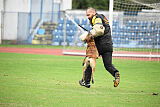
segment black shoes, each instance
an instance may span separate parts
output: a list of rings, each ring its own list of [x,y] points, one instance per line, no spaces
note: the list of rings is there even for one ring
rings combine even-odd
[[[85,83],[85,81],[81,80],[79,80],[79,83],[81,86],[85,86],[86,88],[90,88],[90,83]]]

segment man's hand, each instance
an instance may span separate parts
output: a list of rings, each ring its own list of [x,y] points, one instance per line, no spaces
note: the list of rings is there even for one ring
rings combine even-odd
[[[80,37],[80,40],[84,42],[86,41],[86,38],[89,33],[90,32],[85,31]]]

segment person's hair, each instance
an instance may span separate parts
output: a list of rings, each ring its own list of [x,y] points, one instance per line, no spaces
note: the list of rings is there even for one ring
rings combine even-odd
[[[96,10],[92,7],[88,7],[86,11],[89,10],[91,10],[96,12]]]

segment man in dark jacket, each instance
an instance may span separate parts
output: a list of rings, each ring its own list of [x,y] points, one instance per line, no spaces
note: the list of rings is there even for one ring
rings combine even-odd
[[[92,25],[92,30],[90,32],[94,38],[97,49],[98,49],[99,55],[103,56],[102,57],[105,69],[115,78],[114,81],[114,87],[117,87],[119,85],[120,81],[120,76],[119,72],[114,66],[112,63],[112,59],[113,45],[112,41],[111,32],[108,20],[107,19],[103,14],[98,14],[94,8],[90,7],[86,10],[86,16],[87,16],[89,20],[91,25]],[[80,85],[84,86],[88,88],[90,87],[90,83],[92,70],[90,66],[86,68],[85,75],[84,80],[81,80],[79,81]],[[86,33],[85,33],[86,35],[88,34]],[[83,35],[85,38],[84,34]]]

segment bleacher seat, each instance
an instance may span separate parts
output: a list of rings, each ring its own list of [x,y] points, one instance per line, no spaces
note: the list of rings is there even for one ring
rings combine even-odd
[[[134,26],[138,27],[142,24],[141,23],[138,19],[134,24]]]
[[[55,36],[59,34],[57,33],[59,33],[57,29],[56,29],[52,31],[52,34]]]
[[[59,36],[63,36],[64,34],[63,30],[58,30],[58,34]]]
[[[59,23],[57,27],[57,30],[63,30],[63,24]]]
[[[58,46],[59,44],[59,36],[58,35],[53,37],[53,41],[52,45],[54,45]]]
[[[87,19],[82,19],[81,25],[87,25]]]
[[[132,40],[136,40],[137,38],[135,33],[133,32],[132,32],[130,37]]]
[[[45,29],[38,29],[37,33],[40,35],[44,35],[45,33]]]
[[[87,29],[87,25],[80,25],[84,28]]]
[[[146,33],[148,29],[147,28],[146,26],[142,26],[141,29],[142,33]]]
[[[64,20],[65,19],[61,18],[59,19],[58,20],[59,25],[60,24],[64,24]]]
[[[74,21],[78,24],[80,24],[80,20],[78,18],[74,18]]]
[[[116,32],[118,28],[117,26],[112,26],[112,32]]]
[[[66,23],[67,24],[72,25],[72,21],[71,20],[67,20]]]
[[[75,24],[71,26],[71,30],[76,31],[77,30],[77,26]]]
[[[89,24],[88,23],[87,30],[91,31],[89,30],[92,30],[92,26]]]
[[[140,27],[138,26],[134,26],[133,31],[135,32],[139,32],[140,31]]]
[[[70,43],[69,44],[73,42],[74,36],[67,36],[66,38],[66,42]]]
[[[133,21],[132,20],[128,20],[126,24],[127,27],[129,27],[133,26]]]
[[[66,32],[66,36],[74,36],[76,31],[71,30]]]
[[[155,27],[156,26],[156,22],[155,21],[151,21],[150,23],[150,27]]]
[[[64,42],[64,37],[60,35],[59,34],[59,38],[60,42]]]
[[[119,26],[121,27],[118,27],[118,32],[124,32],[125,28],[123,26]]]
[[[118,28],[119,24],[119,21],[117,20],[113,20],[113,25],[111,26],[117,26]]]
[[[144,38],[144,33],[140,32],[139,31],[138,36],[139,39]]]
[[[126,30],[128,33],[132,32],[132,30],[130,26],[129,25],[126,29]]]
[[[146,27],[147,29],[148,25],[148,21],[143,21],[142,23],[142,27]]]
[[[70,28],[72,28],[70,24],[66,24],[66,30],[68,31],[72,29]]]

